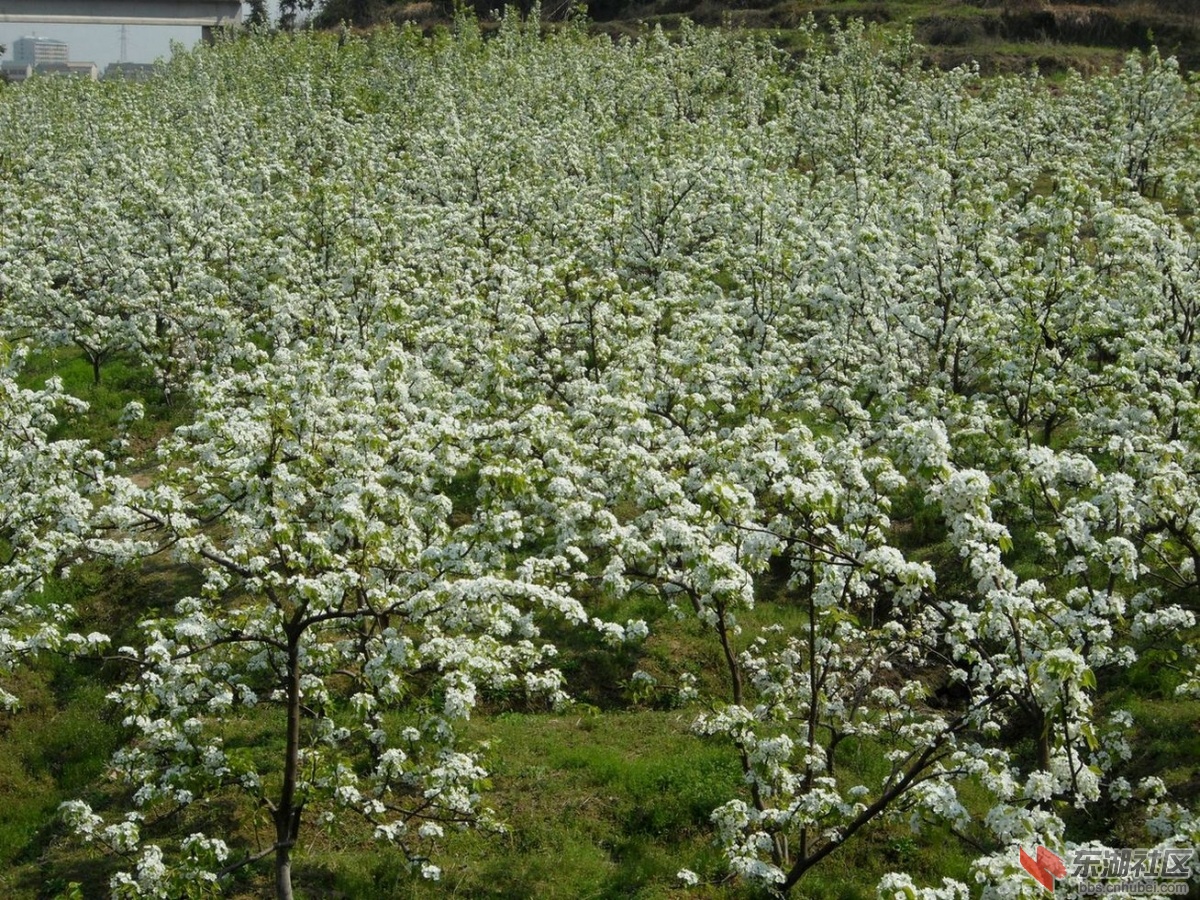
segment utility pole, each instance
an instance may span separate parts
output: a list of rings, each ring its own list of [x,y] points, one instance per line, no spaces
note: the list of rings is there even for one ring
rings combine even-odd
[[[123,65],[128,63],[128,38],[126,25],[120,25],[120,43],[119,62]]]

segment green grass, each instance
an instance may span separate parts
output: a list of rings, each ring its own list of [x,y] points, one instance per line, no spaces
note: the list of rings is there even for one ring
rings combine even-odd
[[[102,773],[122,734],[113,717],[104,713],[106,687],[80,675],[79,670],[62,662],[26,670],[19,680],[17,693],[25,702],[23,711],[4,719],[0,729],[0,797],[4,798],[0,824],[0,890],[8,896],[17,896],[11,877],[14,864],[36,861],[47,838],[53,833],[56,809],[61,802],[87,792]]]
[[[103,773],[124,735],[116,710],[105,699],[109,690],[127,671],[99,661],[46,655],[6,679],[6,685],[22,702],[17,712],[0,716],[0,894],[8,897],[35,896],[32,885],[40,882],[40,859],[58,837],[57,808],[65,800],[92,795],[104,784]],[[134,638],[134,625],[141,615],[158,605],[171,604],[195,586],[194,573],[150,559],[139,571],[117,571],[101,561],[77,566],[66,579],[49,579],[34,603],[49,604],[74,603],[81,619],[73,625],[82,632],[101,630],[111,634],[117,644]]]
[[[131,401],[142,402],[146,416],[130,428],[129,437],[143,446],[151,443],[172,426],[186,420],[189,412],[184,405],[168,406],[150,370],[123,356],[117,356],[104,364],[101,383],[95,384],[91,366],[79,350],[68,348],[31,352],[21,373],[22,386],[40,389],[53,375],[61,378],[65,391],[88,404],[83,413],[60,414],[58,427],[51,437],[89,440],[97,444],[112,440],[117,434],[122,414]]]
[[[305,827],[295,867],[298,897],[409,898],[459,897],[520,898],[661,898],[682,896],[674,874],[688,867],[715,883],[726,877],[724,862],[709,838],[708,820],[713,808],[740,792],[741,766],[728,746],[702,740],[688,733],[692,713],[645,711],[594,715],[586,711],[554,714],[505,713],[473,721],[468,738],[487,741],[491,788],[484,799],[506,824],[504,832],[450,831],[434,861],[444,869],[440,882],[424,882],[410,874],[397,853],[371,848],[363,829],[342,821],[331,831]],[[262,896],[269,886],[267,869],[262,865],[231,893],[240,897]],[[751,898],[752,892],[739,888],[719,888],[712,896]],[[244,737],[251,738],[253,727],[247,723]]]
[[[494,805],[511,827],[494,851],[507,871],[501,882],[494,863],[484,867],[481,881],[447,867],[448,883],[460,879],[470,887],[466,895],[521,897],[650,896],[673,884],[676,870],[686,867],[715,874],[721,865],[708,841],[707,822],[713,808],[737,793],[741,776],[739,764],[729,748],[701,741],[687,732],[692,716],[684,712],[639,711],[626,713],[543,715],[506,714],[475,726],[490,741]]]

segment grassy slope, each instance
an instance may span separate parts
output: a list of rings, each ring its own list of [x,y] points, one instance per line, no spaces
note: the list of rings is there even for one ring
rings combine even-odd
[[[930,60],[946,67],[977,59],[985,72],[1023,70],[1035,62],[1044,72],[1071,66],[1086,72],[1117,64],[1130,49],[1146,49],[1156,43],[1164,53],[1178,55],[1188,67],[1200,66],[1200,4],[1190,6],[1165,0],[1156,3],[1145,0],[1111,0],[1105,3],[1059,3],[1036,0],[903,0],[885,2],[789,0],[748,0],[744,3],[723,4],[715,0],[653,0],[647,5],[629,10],[637,17],[660,16],[668,12],[685,13],[701,22],[717,23],[723,21],[754,28],[787,29],[811,14],[819,19],[855,17],[897,27],[912,26],[917,40],[927,47]]]
[[[918,42],[926,47],[929,62],[948,68],[974,60],[985,73],[1021,72],[1036,64],[1044,74],[1072,68],[1088,73],[1118,66],[1129,51],[1157,45],[1164,55],[1177,55],[1185,69],[1200,69],[1200,3],[1193,0],[1105,0],[1101,2],[1067,2],[1063,0],[589,0],[587,9],[601,31],[629,35],[655,23],[674,28],[683,17],[704,25],[727,24],[772,33],[786,47],[789,41],[788,31],[812,15],[820,21],[858,17],[890,27],[912,27]],[[415,21],[428,25],[445,21],[453,5],[449,0],[400,1],[375,5],[368,21]],[[347,15],[341,0],[327,0],[324,24],[335,25]],[[553,17],[573,7],[569,0],[542,0],[543,15]],[[473,0],[482,15],[506,4],[501,0]]]

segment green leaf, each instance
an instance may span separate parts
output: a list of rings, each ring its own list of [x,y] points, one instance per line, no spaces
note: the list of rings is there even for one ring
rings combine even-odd
[[[1090,668],[1085,668],[1081,674],[1080,680],[1082,685],[1086,688],[1093,690],[1095,690],[1097,686],[1096,676]]]

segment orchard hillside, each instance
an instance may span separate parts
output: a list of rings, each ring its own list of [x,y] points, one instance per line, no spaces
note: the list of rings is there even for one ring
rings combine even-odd
[[[1200,835],[1200,385],[1199,104],[1176,60],[1149,49],[1110,74],[984,77],[975,66],[931,70],[909,32],[799,24],[790,54],[765,37],[682,25],[627,41],[505,17],[487,37],[463,14],[450,29],[250,35],[179,54],[144,84],[39,79],[0,88],[0,333],[0,893],[7,897],[871,897],[911,900],[1043,897],[1020,853],[1061,856],[1063,892],[1083,890],[1135,849],[1164,894],[1197,889]]]

